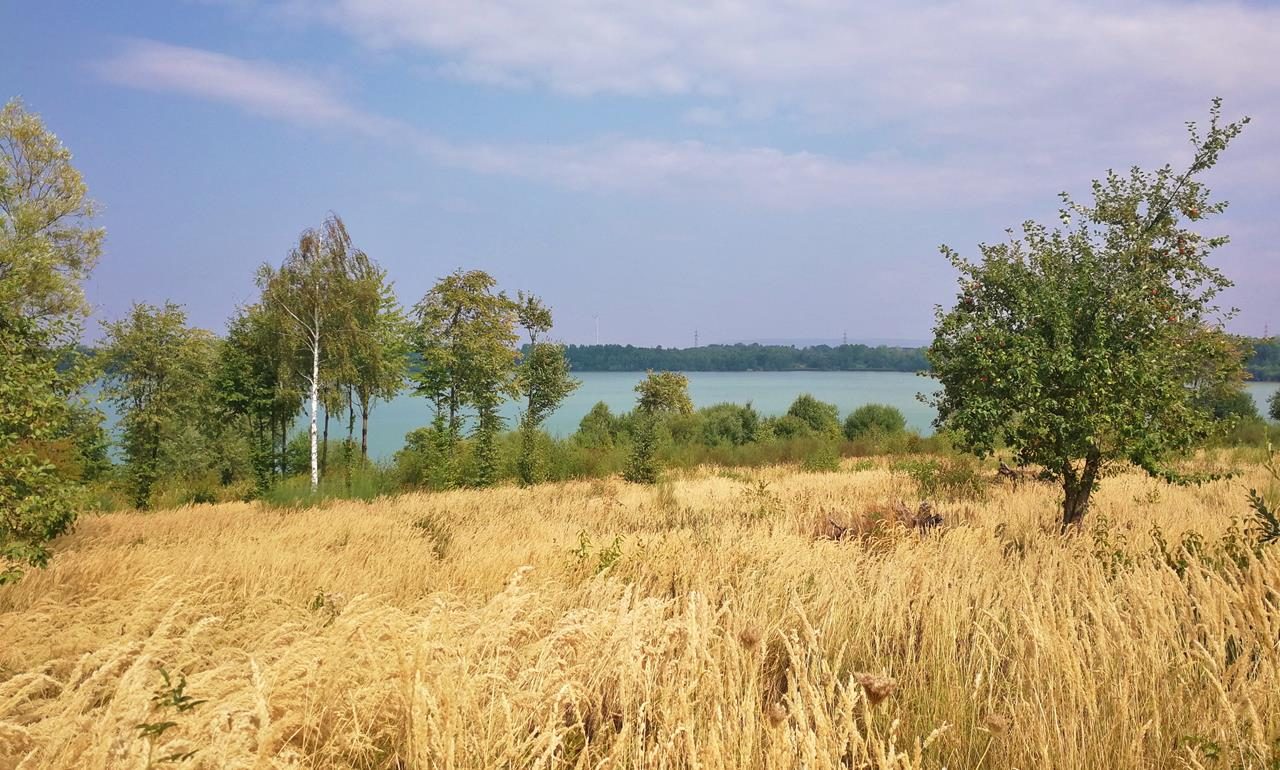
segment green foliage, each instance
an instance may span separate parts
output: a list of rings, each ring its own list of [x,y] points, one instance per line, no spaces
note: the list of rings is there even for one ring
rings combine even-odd
[[[906,420],[900,410],[893,406],[881,404],[866,404],[853,411],[845,420],[843,430],[845,437],[852,441],[867,435],[880,437],[894,435],[904,432],[906,428]]]
[[[623,556],[621,536],[615,536],[608,546],[602,546],[593,552],[594,544],[589,534],[584,530],[580,530],[578,534],[578,546],[570,552],[580,566],[591,562],[594,554],[594,572],[598,574],[605,571],[615,565]]]
[[[631,450],[624,473],[624,478],[631,483],[650,484],[658,483],[661,473],[661,465],[658,458],[658,418],[651,414],[645,414],[639,420],[633,439]]]
[[[71,400],[93,375],[87,361],[75,348],[87,309],[81,285],[100,255],[103,230],[90,226],[95,209],[80,173],[72,166],[70,151],[15,99],[0,109],[0,584],[20,578],[24,567],[45,565],[50,556],[46,543],[73,526],[80,479],[101,476],[105,455],[99,419]]]
[[[1272,394],[1268,402],[1268,411],[1269,417],[1273,420],[1280,421],[1280,390],[1278,390]]]
[[[38,333],[29,319],[0,319],[0,428],[0,584],[20,578],[23,566],[45,566],[50,554],[45,544],[73,526],[78,485],[66,466],[69,446],[64,436],[70,415],[64,381],[56,369],[56,360],[40,347],[29,344]]]
[[[518,322],[529,337],[529,343],[524,349],[522,359],[517,370],[517,387],[524,399],[524,410],[521,420],[521,450],[517,473],[522,484],[532,484],[543,479],[545,459],[540,451],[537,433],[540,425],[581,383],[570,376],[568,363],[561,345],[540,341],[541,335],[548,333],[552,326],[551,311],[537,297],[519,292],[516,306]]]
[[[185,676],[180,673],[174,681],[165,669],[161,667],[159,671],[164,683],[153,693],[151,700],[154,707],[166,713],[171,712],[176,716],[185,713],[208,701],[195,699],[185,692],[187,684]],[[155,762],[166,763],[177,763],[191,759],[196,753],[195,751],[175,753],[158,758],[153,758],[154,741],[178,725],[174,721],[163,719],[156,722],[145,722],[137,725],[138,734],[147,742],[146,768],[152,767]]]
[[[1254,515],[1253,534],[1256,541],[1264,545],[1280,542],[1280,510],[1277,510],[1275,502],[1271,501],[1256,489],[1250,488],[1248,492],[1248,501]],[[1280,487],[1280,467],[1276,463],[1275,457],[1268,446],[1268,458],[1263,466],[1273,480],[1273,491]]]
[[[607,404],[601,401],[596,403],[580,421],[578,430],[574,435],[574,440],[584,446],[594,448],[612,448],[617,440],[620,429],[617,418],[613,415]]]
[[[838,436],[840,432],[838,407],[833,404],[821,401],[807,393],[799,396],[795,399],[788,409],[786,415],[798,419],[804,423],[811,432],[821,436],[834,437]]]
[[[760,438],[762,420],[750,403],[743,405],[722,402],[698,411],[701,418],[701,439],[707,446],[739,446],[755,442]]]
[[[1255,419],[1260,416],[1255,400],[1239,381],[1228,381],[1218,388],[1207,389],[1197,394],[1195,401],[1197,407],[1209,413],[1214,421],[1231,424],[1245,420]]]
[[[1039,465],[1064,486],[1063,526],[1077,524],[1085,514],[1091,494],[1107,463],[1128,460],[1156,475],[1171,475],[1162,463],[1212,434],[1213,417],[1196,398],[1242,378],[1242,353],[1219,324],[1231,314],[1220,310],[1213,301],[1231,282],[1205,259],[1226,238],[1204,236],[1182,225],[1222,211],[1226,204],[1211,202],[1197,175],[1213,166],[1222,150],[1240,132],[1244,122],[1220,126],[1216,99],[1205,136],[1190,128],[1197,157],[1182,175],[1166,165],[1152,174],[1134,167],[1126,177],[1113,173],[1093,185],[1093,203],[1080,205],[1064,193],[1059,228],[1026,222],[1022,239],[981,247],[982,261],[970,263],[948,248],[942,249],[961,276],[956,307],[938,311],[930,357],[943,390],[933,402],[939,413],[937,424],[950,430],[960,447],[984,457],[1003,444],[1016,450],[1020,462]]]
[[[834,445],[829,442],[822,442],[818,448],[806,457],[802,463],[802,470],[813,473],[826,473],[835,472],[840,469],[840,454]]]
[[[672,415],[688,415],[693,413],[693,405],[688,393],[688,377],[678,373],[667,371],[659,372],[649,371],[645,379],[636,385],[635,390],[638,395],[636,411],[650,416]]]
[[[813,430],[809,423],[800,417],[789,414],[766,419],[763,424],[763,432],[773,439],[788,440],[807,438],[813,436]]]
[[[379,330],[368,326],[376,323],[387,297],[384,275],[362,250],[356,248],[341,218],[331,213],[318,228],[307,228],[278,269],[263,264],[258,273],[262,307],[273,316],[271,324],[276,330],[281,348],[281,367],[290,385],[284,390],[302,392],[308,395],[311,445],[311,486],[318,486],[320,477],[318,435],[319,410],[340,411],[343,404],[351,402],[355,383],[367,384],[358,370],[359,365],[373,366],[385,356],[376,350]],[[361,358],[357,352],[375,350],[374,354]],[[379,372],[373,382],[381,382]]]
[[[186,313],[177,305],[168,303],[162,308],[136,303],[125,320],[104,324],[107,338],[103,353],[107,362],[104,392],[120,414],[126,471],[135,504],[140,508],[148,508],[154,485],[167,474],[196,471],[209,463],[206,453],[219,445],[218,439],[201,433],[202,428],[215,428],[219,423],[209,411],[210,401],[206,373],[214,367],[214,338],[209,333],[186,326]]]
[[[916,372],[929,368],[923,349],[898,347],[855,345],[798,347],[777,345],[736,344],[732,345],[708,345],[685,349],[636,347],[629,345],[572,345],[567,348],[567,355],[575,371],[636,371],[657,370],[680,371],[781,371],[804,370],[839,371],[891,371]]]
[[[477,415],[474,437],[478,459],[473,483],[482,487],[496,480],[496,436],[503,426],[498,410],[504,399],[518,397],[517,366],[519,355],[516,345],[517,305],[503,293],[494,291],[497,282],[484,271],[458,271],[440,280],[415,307],[416,326],[412,334],[413,346],[422,363],[411,375],[417,392],[433,402],[437,416],[444,416],[452,444],[456,444],[462,433],[463,410],[470,408]]]
[[[985,499],[988,483],[974,463],[964,457],[914,457],[893,463],[890,468],[893,472],[905,475],[915,484],[918,496],[924,499],[941,499],[951,501]]]

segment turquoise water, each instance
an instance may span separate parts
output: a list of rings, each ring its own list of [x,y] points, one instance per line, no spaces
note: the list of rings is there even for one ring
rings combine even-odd
[[[919,393],[933,394],[937,385],[931,378],[900,372],[688,372],[690,396],[697,408],[724,402],[750,403],[765,416],[782,415],[796,397],[804,392],[837,405],[842,416],[865,403],[891,404],[902,411],[910,427],[925,434],[932,432],[933,409],[916,398]],[[547,421],[545,427],[551,434],[564,437],[576,431],[579,421],[597,401],[604,401],[615,413],[629,411],[635,403],[634,387],[645,375],[640,372],[590,372],[574,374],[583,383]],[[388,458],[402,445],[405,432],[431,422],[432,412],[427,400],[404,394],[394,400],[377,405],[370,419],[370,455],[378,459]],[[1280,387],[1280,383],[1250,383],[1246,386],[1265,413],[1266,399]],[[504,413],[512,425],[517,417],[516,405],[510,403]]]
[[[805,392],[839,407],[842,418],[855,408],[868,403],[885,403],[901,409],[911,428],[926,434],[932,432],[933,409],[916,398],[919,393],[933,394],[936,381],[916,374],[891,372],[688,372],[690,396],[697,408],[724,402],[751,403],[764,416],[782,415],[797,396]],[[645,375],[640,372],[590,372],[574,374],[583,383],[543,425],[551,434],[563,437],[575,432],[579,422],[595,403],[602,400],[616,413],[628,411],[635,405],[634,387]],[[402,445],[405,432],[430,423],[433,413],[427,400],[404,393],[392,401],[377,404],[370,418],[370,455],[376,459],[389,459]],[[1280,387],[1280,382],[1247,383],[1247,387],[1265,415],[1268,397]],[[514,402],[503,411],[511,426],[519,415]],[[107,413],[107,427],[112,428],[116,422],[108,404],[99,404]],[[345,422],[335,419],[330,432],[341,437]],[[300,419],[297,428],[302,429],[304,422]]]

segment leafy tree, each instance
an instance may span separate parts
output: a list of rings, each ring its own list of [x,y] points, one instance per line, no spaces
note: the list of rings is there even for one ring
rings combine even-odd
[[[725,445],[738,446],[757,441],[761,426],[760,416],[749,403],[745,405],[725,403],[711,406],[700,411],[703,418],[701,422],[703,443],[712,446]]]
[[[407,372],[408,325],[382,268],[370,263],[366,274],[358,277],[361,283],[360,299],[354,314],[354,337],[352,347],[352,363],[353,377],[351,385],[354,403],[359,412],[361,426],[360,455],[363,460],[368,458],[368,428],[371,411],[378,400],[391,400],[403,389]]]
[[[985,456],[1002,443],[1013,449],[1021,462],[1038,464],[1064,487],[1062,526],[1078,525],[1087,512],[1091,493],[1109,464],[1126,460],[1166,480],[1180,479],[1164,463],[1210,435],[1213,416],[1198,403],[1198,396],[1242,378],[1240,350],[1219,326],[1228,316],[1213,301],[1231,282],[1205,258],[1227,238],[1202,236],[1185,224],[1225,210],[1225,202],[1212,202],[1198,175],[1210,168],[1247,120],[1220,126],[1220,104],[1215,99],[1207,132],[1202,137],[1193,123],[1189,127],[1196,157],[1183,174],[1167,165],[1152,173],[1134,167],[1126,177],[1113,172],[1093,184],[1091,204],[1078,203],[1064,193],[1058,228],[1027,221],[1021,239],[980,247],[982,261],[973,264],[944,246],[943,252],[961,275],[957,305],[948,312],[939,307],[930,357],[943,389],[933,402],[938,411],[937,425],[952,432],[961,447]]]
[[[840,434],[839,411],[836,405],[821,401],[807,393],[798,396],[788,408],[787,415],[803,421],[813,432],[826,437],[836,437]]]
[[[637,411],[648,416],[677,415],[693,414],[693,405],[688,393],[688,380],[685,375],[669,371],[657,372],[649,371],[645,379],[638,383],[635,389],[638,394]]]
[[[239,310],[229,323],[226,336],[219,348],[213,386],[221,410],[239,424],[239,429],[248,441],[249,460],[258,493],[265,492],[276,474],[284,472],[284,450],[288,427],[299,411],[303,395],[291,382],[278,322],[279,318],[262,305],[250,305]]]
[[[309,432],[311,448],[311,489],[314,494],[319,486],[319,444],[318,421],[322,392],[338,379],[332,375],[346,367],[353,319],[359,300],[358,277],[369,271],[367,254],[355,247],[345,225],[337,215],[330,214],[319,229],[307,229],[300,234],[298,243],[277,271],[266,264],[258,271],[263,305],[280,314],[283,322],[277,325],[288,333],[281,336],[287,342],[293,374],[303,383],[308,395]]]
[[[1271,395],[1268,403],[1269,405],[1269,415],[1272,420],[1280,421],[1280,390],[1278,390]]]
[[[594,448],[610,448],[614,445],[616,437],[619,432],[617,420],[605,402],[601,401],[596,403],[580,421],[578,430],[574,436],[575,440],[584,446]]]
[[[518,358],[516,326],[516,304],[503,293],[494,291],[497,282],[485,271],[458,271],[440,280],[414,308],[417,324],[413,334],[414,349],[421,357],[421,367],[410,375],[418,392],[434,402],[437,422],[450,444],[450,456],[454,456],[462,430],[463,410],[471,408],[476,414],[476,485],[488,485],[497,477],[497,436],[504,423],[498,411],[504,400],[518,396],[516,369]]]
[[[540,339],[552,329],[551,311],[535,296],[519,292],[516,305],[517,322],[529,337],[517,374],[517,386],[524,400],[524,408],[520,423],[521,451],[517,470],[522,484],[531,484],[541,480],[541,459],[538,455],[538,427],[582,383],[571,377],[563,346]]]
[[[868,435],[888,436],[903,432],[906,427],[906,421],[901,411],[891,405],[877,404],[866,404],[856,409],[847,417],[843,427],[845,437],[852,440]]]
[[[660,475],[660,467],[657,456],[659,423],[665,417],[693,414],[692,402],[688,394],[688,381],[686,376],[673,372],[650,372],[635,388],[638,395],[632,448],[624,474],[625,479],[634,483],[656,483]]]
[[[1236,381],[1227,381],[1222,387],[1205,390],[1197,395],[1196,405],[1210,414],[1215,421],[1232,423],[1260,417],[1256,403],[1251,394],[1243,387],[1243,383]]]
[[[91,224],[96,209],[66,147],[15,99],[0,109],[0,583],[18,578],[24,566],[43,566],[50,556],[46,543],[72,526],[79,478],[88,472],[101,443],[100,420],[71,401],[92,376],[92,368],[75,346],[88,311],[81,285],[99,258],[104,231]]]
[[[208,332],[188,327],[185,311],[177,304],[167,303],[162,308],[136,303],[124,320],[104,324],[106,336],[103,354],[107,361],[104,393],[119,411],[127,476],[135,504],[140,508],[148,507],[156,483],[166,474],[194,463],[189,444],[176,452],[175,446],[191,426],[210,421],[203,398],[204,376],[213,367],[213,336]]]

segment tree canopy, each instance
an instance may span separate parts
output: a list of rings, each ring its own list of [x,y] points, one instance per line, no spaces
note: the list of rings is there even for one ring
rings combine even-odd
[[[1173,478],[1164,461],[1210,435],[1213,417],[1198,397],[1242,378],[1245,353],[1221,325],[1232,313],[1217,306],[1214,299],[1231,283],[1206,257],[1228,239],[1200,234],[1191,226],[1225,209],[1226,202],[1213,202],[1200,179],[1248,120],[1222,125],[1216,99],[1206,133],[1189,124],[1195,155],[1189,167],[1179,174],[1169,164],[1151,173],[1135,167],[1123,176],[1113,172],[1092,185],[1092,202],[1079,204],[1064,192],[1058,227],[1028,221],[1019,238],[980,247],[981,259],[972,263],[945,246],[943,252],[961,276],[956,306],[939,311],[929,355],[942,388],[935,401],[938,426],[951,432],[960,446],[984,456],[1006,444],[1022,463],[1038,464],[1064,487],[1063,526],[1079,523],[1087,510],[1090,494],[1108,463],[1129,461],[1160,477]]]

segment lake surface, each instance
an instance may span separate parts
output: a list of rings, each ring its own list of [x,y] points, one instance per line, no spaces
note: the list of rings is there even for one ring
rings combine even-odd
[[[696,408],[725,402],[750,403],[764,416],[783,415],[794,399],[805,392],[838,406],[842,418],[858,406],[869,403],[885,403],[900,408],[911,428],[926,434],[931,433],[934,410],[916,397],[920,393],[933,394],[936,390],[936,381],[926,376],[897,372],[688,372],[689,392]],[[628,411],[635,405],[635,386],[646,374],[642,372],[583,372],[574,374],[583,383],[543,425],[550,434],[563,437],[575,432],[582,417],[600,400],[617,413]],[[370,455],[385,460],[402,446],[405,432],[430,423],[433,413],[426,399],[403,394],[392,401],[378,404],[370,418]],[[1267,398],[1280,387],[1280,383],[1250,383],[1246,385],[1265,415]],[[504,414],[512,426],[519,415],[515,404],[508,404]]]
[[[934,410],[917,398],[917,393],[934,394],[937,383],[929,377],[899,372],[686,372],[693,404],[699,408],[725,402],[750,403],[764,416],[783,415],[794,399],[805,392],[839,407],[841,420],[854,409],[869,402],[893,405],[902,411],[910,428],[925,434],[931,433]],[[600,400],[616,413],[629,411],[635,406],[635,385],[646,376],[644,372],[580,372],[573,375],[583,383],[543,425],[548,432],[561,438],[575,432],[582,417]],[[404,393],[390,402],[379,402],[371,413],[369,439],[371,457],[381,460],[388,459],[403,445],[404,435],[411,430],[431,423],[433,413],[430,404],[424,399]],[[1277,382],[1252,382],[1245,385],[1265,415],[1269,398],[1280,386]],[[516,404],[510,403],[502,410],[511,428],[519,416]],[[107,414],[106,427],[113,430],[117,421],[109,403],[97,404]],[[345,421],[336,417],[331,425],[331,438],[342,438]],[[300,417],[294,430],[305,430],[305,417]]]

